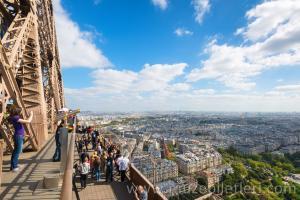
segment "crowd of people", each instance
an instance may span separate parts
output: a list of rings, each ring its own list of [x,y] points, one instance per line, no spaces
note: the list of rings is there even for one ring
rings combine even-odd
[[[74,166],[75,170],[75,174],[80,174],[80,181],[82,189],[86,187],[89,176],[97,182],[100,182],[102,174],[105,174],[105,182],[113,182],[116,177],[120,177],[120,181],[124,182],[126,178],[126,172],[129,166],[129,156],[128,152],[122,152],[117,145],[112,143],[110,140],[106,140],[98,130],[95,130],[91,127],[81,127],[75,131],[82,134],[77,134],[75,142],[80,158],[80,162]],[[21,109],[13,106],[10,111],[9,121],[11,122],[15,130],[14,133],[14,150],[11,159],[11,170],[15,172],[19,171],[20,166],[18,163],[23,144],[25,131],[23,123],[31,123],[33,116],[33,112],[30,112],[30,116],[26,119],[21,119]],[[58,126],[55,134],[56,148],[55,152],[53,156],[53,161],[56,162],[60,161],[61,155],[61,141],[60,137],[65,126],[65,121],[61,120]],[[142,186],[138,186],[137,191],[140,200],[147,200],[147,193]]]
[[[129,167],[130,160],[129,159],[129,153],[125,151],[123,153],[120,149],[118,145],[112,143],[112,141],[103,137],[103,136],[98,130],[91,127],[80,127],[77,131],[79,133],[76,138],[75,142],[78,152],[80,156],[80,163],[74,166],[76,174],[80,174],[80,179],[81,189],[85,189],[87,185],[87,181],[90,177],[94,182],[100,182],[101,176],[105,176],[105,182],[114,182],[119,176],[121,182],[125,182],[126,177],[126,173]],[[138,186],[136,192],[137,195],[140,200],[148,200],[148,194],[146,190],[142,186]]]
[[[80,174],[80,178],[81,188],[85,188],[87,185],[87,180],[90,175],[96,182],[100,182],[102,173],[105,174],[105,182],[113,182],[115,176],[120,176],[120,181],[124,183],[126,176],[126,172],[128,169],[129,163],[128,152],[121,152],[118,146],[107,140],[100,134],[98,130],[94,130],[92,127],[82,128],[80,129],[76,130],[79,135],[77,135],[75,142],[78,152],[80,155],[80,163],[74,166],[75,172]],[[22,151],[23,142],[24,142],[25,129],[23,124],[31,123],[33,116],[33,111],[30,112],[30,116],[26,119],[21,118],[21,108],[15,107],[11,107],[8,119],[14,127],[14,133],[13,137],[14,141],[14,150],[11,157],[11,165],[10,169],[14,172],[18,172],[20,168],[19,161],[19,156]],[[64,120],[61,120],[57,128],[55,135],[56,148],[53,157],[53,161],[56,162],[60,161],[61,155],[61,143],[60,138],[62,131],[66,124]],[[147,193],[142,186],[139,186],[136,191],[140,194],[141,200],[147,200]],[[93,151],[90,156],[89,151]]]
[[[120,176],[120,181],[124,182],[126,178],[126,171],[128,170],[129,162],[129,158],[128,152],[121,152],[118,146],[103,137],[98,130],[95,130],[91,127],[87,127],[80,130],[81,134],[77,135],[75,143],[78,150],[80,157],[80,163],[75,166],[76,172],[80,174],[80,181],[82,189],[86,187],[87,180],[89,176],[97,182],[100,182],[101,176],[105,174],[105,182],[113,182],[117,176]]]

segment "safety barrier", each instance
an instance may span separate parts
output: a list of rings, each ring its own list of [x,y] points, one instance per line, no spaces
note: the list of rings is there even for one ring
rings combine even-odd
[[[74,156],[75,144],[75,140],[76,132],[75,134],[76,128],[76,118],[75,116],[73,127],[73,133],[71,133],[71,138],[68,146],[68,150],[65,168],[63,176],[63,181],[60,198],[62,200],[72,200],[72,193],[73,195],[72,188],[73,168]]]
[[[2,170],[3,156],[3,149],[4,141],[2,138],[0,141],[0,186],[1,188],[1,184]]]
[[[137,187],[140,185],[144,187],[147,192],[148,190],[148,199],[163,200],[167,200],[167,199],[161,192],[157,191],[156,190],[153,185],[138,169],[133,166],[135,165],[130,165],[130,180],[132,184],[136,187]]]

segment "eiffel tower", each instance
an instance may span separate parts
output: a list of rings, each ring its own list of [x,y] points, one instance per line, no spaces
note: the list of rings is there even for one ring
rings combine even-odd
[[[0,44],[0,121],[1,125],[0,130],[1,136],[5,141],[6,147],[6,151],[13,151],[12,128],[7,118],[10,107],[16,106],[22,109],[22,118],[28,118],[30,110],[35,114],[32,123],[25,125],[26,137],[25,135],[24,149],[38,150],[43,144],[49,133],[54,133],[56,126],[56,114],[64,105],[63,84],[61,71],[53,12],[52,0],[0,0],[0,35],[1,39]]]

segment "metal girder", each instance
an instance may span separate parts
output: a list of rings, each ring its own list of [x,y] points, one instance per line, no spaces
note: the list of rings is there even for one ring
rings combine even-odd
[[[28,117],[28,111],[34,111],[34,118],[32,123],[25,126],[26,135],[26,141],[28,141],[32,149],[37,150],[43,143],[47,137],[48,133],[55,131],[56,115],[57,111],[64,106],[63,84],[60,70],[60,66],[52,4],[51,0],[0,0],[0,15],[4,16],[9,25],[4,27],[0,27],[5,33],[0,42],[0,123],[2,124],[1,133],[6,138],[7,148],[11,151],[13,147],[11,139],[12,134],[8,124],[4,118],[8,101],[13,100],[16,105],[20,107],[24,118]]]
[[[15,78],[14,77],[11,66],[10,68],[3,48],[2,43],[0,43],[0,70],[1,78],[3,78],[6,88],[7,95],[22,109],[22,116],[27,118],[29,116],[24,103],[19,89]],[[33,128],[31,124],[26,124],[25,126],[25,130],[29,136],[32,146],[33,149],[37,150],[38,149],[38,145],[37,139],[33,130]],[[6,106],[8,99],[6,99],[6,102],[1,102]],[[3,117],[5,111],[3,111],[2,116]]]

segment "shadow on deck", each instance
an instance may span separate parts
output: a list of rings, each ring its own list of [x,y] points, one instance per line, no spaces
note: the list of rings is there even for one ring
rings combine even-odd
[[[52,160],[53,152],[54,154],[55,144],[52,136],[46,143],[40,151],[36,152],[29,152],[21,154],[19,163],[23,166],[22,167],[19,172],[15,173],[10,171],[10,155],[4,155],[3,166],[2,182],[0,191],[0,199],[20,199],[24,200],[39,199],[59,199],[60,193],[60,189],[48,190],[42,189],[40,184],[45,174],[57,173],[60,166],[59,162],[54,163]]]
[[[80,200],[132,200],[134,199],[134,195],[131,191],[131,186],[130,182],[126,182],[122,183],[116,181],[111,183],[107,183],[102,180],[100,181],[102,182],[94,182],[92,180],[88,181],[87,187],[84,189],[78,189],[78,193]],[[77,188],[80,188],[79,179],[79,177],[76,182],[78,182],[76,184]],[[73,194],[73,199],[75,200],[76,198],[75,191]]]

